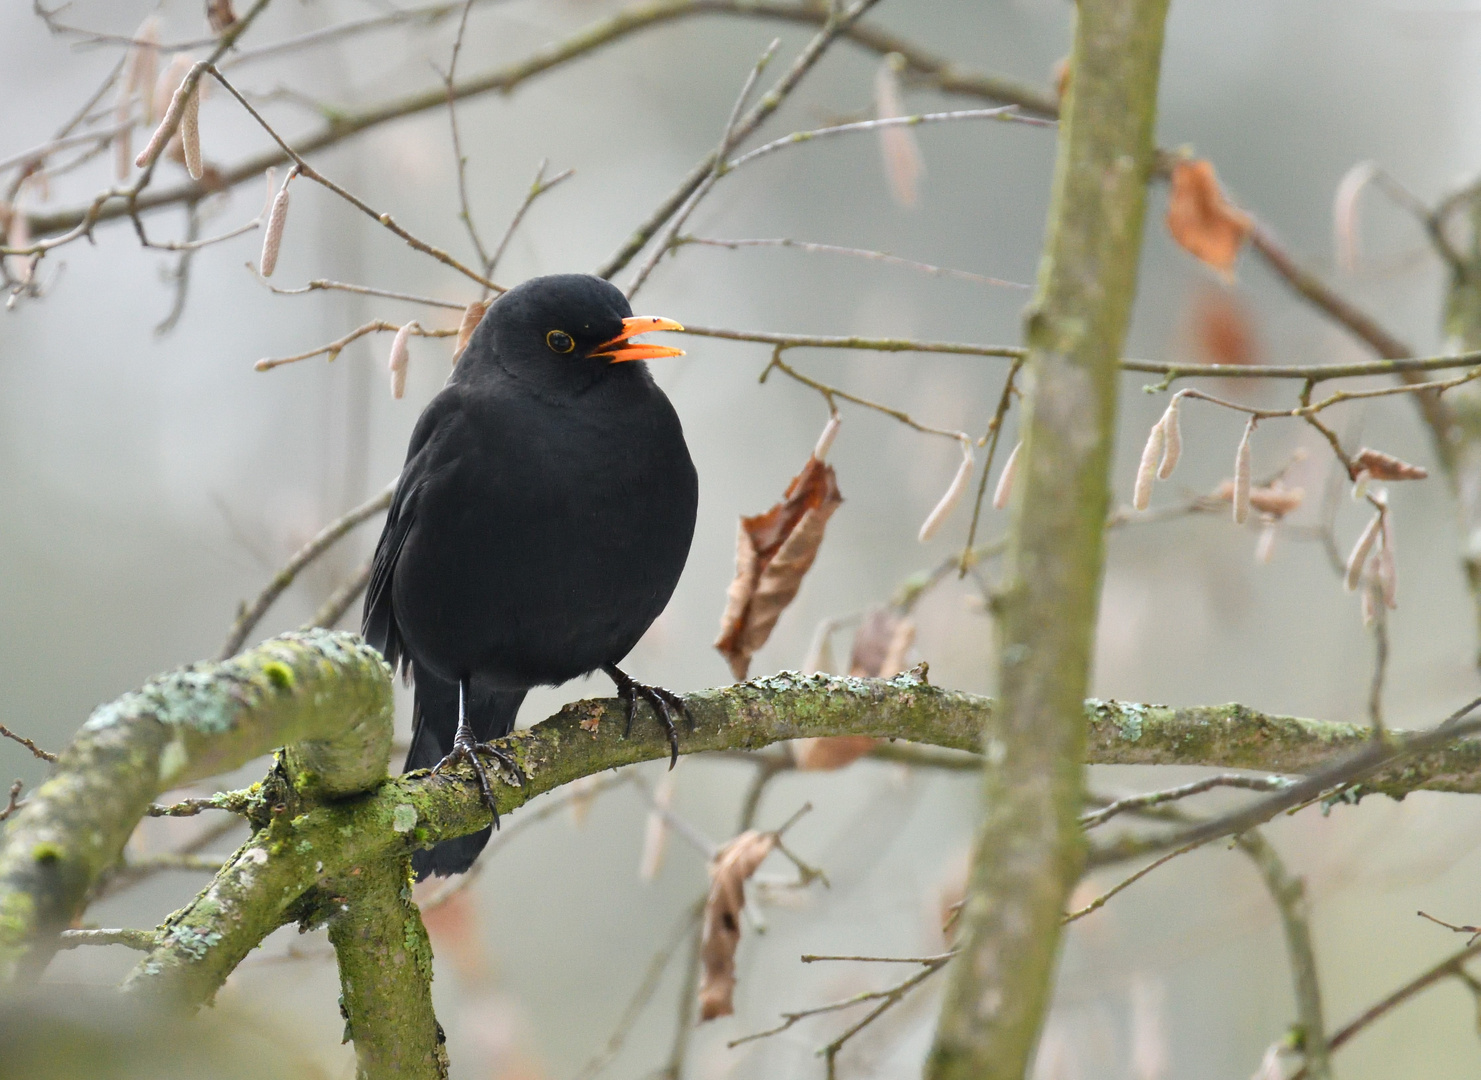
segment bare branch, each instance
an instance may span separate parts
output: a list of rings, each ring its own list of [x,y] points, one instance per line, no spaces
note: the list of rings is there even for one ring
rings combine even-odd
[[[290,586],[301,571],[356,527],[383,512],[389,507],[395,487],[394,483],[376,496],[346,513],[325,527],[296,553],[249,606],[245,606],[234,622],[219,657],[222,661],[235,654],[277,598]]]

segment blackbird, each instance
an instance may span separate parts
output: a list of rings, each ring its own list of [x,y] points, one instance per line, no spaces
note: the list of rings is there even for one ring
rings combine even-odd
[[[664,609],[684,568],[696,520],[698,483],[678,417],[643,360],[683,354],[681,349],[629,342],[638,333],[683,328],[671,319],[633,316],[625,295],[606,280],[567,273],[531,279],[497,298],[479,324],[447,383],[419,417],[374,558],[364,611],[363,636],[415,683],[414,730],[406,770],[471,763],[494,826],[414,854],[416,877],[465,872],[499,821],[481,754],[498,760],[516,783],[523,779],[511,758],[488,741],[508,734],[529,688],[559,684],[600,669],[612,678],[626,706],[629,730],[640,699],[647,700],[670,739],[671,768],[679,748],[673,717],[688,714],[677,695],[632,680],[617,666]]]

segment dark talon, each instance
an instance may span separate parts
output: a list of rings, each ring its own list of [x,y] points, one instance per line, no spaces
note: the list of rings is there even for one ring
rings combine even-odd
[[[692,730],[695,725],[692,715],[681,697],[668,690],[639,683],[632,679],[613,664],[607,664],[602,668],[614,681],[619,699],[627,704],[624,738],[628,738],[637,709],[637,702],[639,697],[648,702],[668,739],[671,752],[669,769],[675,768],[680,753],[677,732],[670,710],[676,709],[682,713]]]
[[[467,762],[473,770],[478,783],[482,800],[491,813],[495,830],[500,827],[500,817],[486,769],[478,754],[485,754],[497,761],[515,786],[523,787],[525,777],[514,758],[507,751],[492,743],[479,743],[474,738],[466,717],[467,679],[459,683],[459,720],[451,751],[431,769],[431,773],[437,774],[460,762]]]

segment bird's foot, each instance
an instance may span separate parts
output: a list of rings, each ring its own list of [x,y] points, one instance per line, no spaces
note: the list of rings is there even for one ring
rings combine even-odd
[[[629,735],[637,710],[637,703],[640,698],[649,703],[660,725],[666,733],[671,751],[670,769],[676,765],[679,752],[677,731],[673,719],[673,713],[677,712],[683,716],[691,730],[695,727],[695,721],[687,705],[680,696],[664,688],[638,683],[615,666],[610,664],[602,668],[614,681],[618,696],[627,705],[624,738]]]
[[[476,741],[466,729],[460,729],[455,736],[452,750],[431,769],[433,775],[461,762],[467,762],[474,772],[483,802],[492,814],[494,828],[499,828],[500,818],[489,777],[480,755],[486,755],[496,761],[514,786],[523,787],[525,776],[515,759],[505,750],[493,743],[481,743]]]

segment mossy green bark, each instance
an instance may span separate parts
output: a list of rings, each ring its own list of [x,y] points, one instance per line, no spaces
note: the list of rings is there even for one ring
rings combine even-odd
[[[409,858],[403,856],[354,866],[325,897],[329,936],[337,954],[342,988],[341,1010],[345,1020],[345,1038],[354,1040],[359,1080],[395,1077],[399,1080],[446,1080],[449,1066],[444,1034],[434,1014],[429,990],[433,976],[431,946],[417,906],[411,900]]]
[[[318,631],[279,637],[224,663],[195,665],[161,677],[95,711],[46,779],[0,832],[0,983],[44,966],[55,948],[56,935],[84,911],[92,884],[112,865],[150,802],[162,791],[227,771],[286,743],[302,743],[302,755],[328,780],[319,785],[325,796],[366,790],[385,777],[391,734],[392,704],[389,673],[380,656],[353,635]]]
[[[1155,165],[1154,125],[1166,0],[1080,0],[1038,291],[1026,322],[1028,391],[1002,594],[998,598],[1000,708],[987,728],[984,817],[976,842],[962,919],[961,957],[953,967],[926,1074],[932,1080],[1019,1080],[1029,1068],[1050,995],[1063,909],[1084,861],[1084,841],[1078,825],[1086,728],[1083,705],[1093,650],[1114,439],[1119,357],[1135,294],[1147,185]]]

